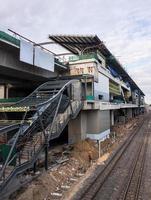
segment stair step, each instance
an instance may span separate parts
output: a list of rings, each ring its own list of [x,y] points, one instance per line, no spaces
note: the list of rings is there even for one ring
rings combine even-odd
[[[28,161],[29,160],[25,158],[21,158],[21,163],[24,163]]]
[[[21,160],[29,160],[28,157],[29,156],[21,156]],[[30,159],[30,156],[29,157]]]

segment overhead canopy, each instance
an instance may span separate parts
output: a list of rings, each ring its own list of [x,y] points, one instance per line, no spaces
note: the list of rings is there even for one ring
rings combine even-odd
[[[135,90],[135,89],[140,91],[141,95],[145,95],[144,94],[142,91],[128,74],[124,68],[123,67],[112,54],[107,48],[104,44],[103,41],[101,41],[97,35],[90,35],[86,36],[82,35],[49,35],[49,38],[53,41],[65,48],[72,53],[77,55],[81,53],[92,52],[98,51],[105,56],[107,63],[110,66],[117,72],[118,72],[121,77],[122,77],[124,81],[129,82],[130,85],[133,90]]]
[[[49,38],[55,42],[59,44],[63,47],[65,48],[74,54],[78,54],[84,50],[88,50],[88,49],[98,50],[101,46],[101,50],[102,49],[101,45],[103,45],[103,42],[97,37],[99,36],[94,35],[90,35],[86,36],[82,35],[49,35]]]

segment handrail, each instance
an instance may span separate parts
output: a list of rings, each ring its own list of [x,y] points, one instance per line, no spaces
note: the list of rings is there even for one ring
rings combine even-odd
[[[2,167],[1,171],[0,172],[0,180],[1,178],[2,177],[7,166],[11,155],[16,144],[19,136],[20,134],[20,130],[19,130],[16,135],[15,139],[11,148],[8,155],[6,160],[3,166]]]
[[[2,191],[2,190],[11,178],[12,177],[16,175],[22,171],[22,170],[27,169],[27,166],[31,166],[39,155],[39,154],[44,148],[44,146],[41,146],[34,156],[33,156],[31,161],[30,162],[28,161],[21,164],[17,166],[16,165],[16,169],[15,167],[10,174],[5,180],[5,182],[3,182],[0,188],[0,191]]]
[[[34,92],[36,92],[40,89],[42,88],[49,83],[55,82],[57,80],[54,80],[46,82],[39,86],[30,94],[23,99],[22,99],[11,106],[13,106],[13,107],[18,104],[22,102],[23,102],[34,94],[36,93]],[[62,82],[63,82],[63,81],[62,80]]]
[[[66,88],[66,87],[72,83],[79,81],[80,80],[75,79],[73,80],[71,80],[66,83],[59,91],[59,92],[50,99],[44,102],[45,103],[41,103],[37,106],[41,106],[44,105],[48,103],[53,99],[54,99],[60,95]]]
[[[15,147],[18,139],[20,135],[20,132],[22,132],[22,130],[24,122],[27,112],[25,112],[25,113],[22,120],[20,125],[20,129],[18,131],[15,135],[16,136],[14,141],[9,152],[5,162],[3,166],[2,167],[1,171],[0,172],[0,179],[3,175],[3,173],[4,173],[7,166],[9,162],[9,160],[13,151],[13,150]]]
[[[0,128],[0,135],[9,131],[14,130],[20,127],[21,124],[19,123],[17,124],[9,125],[2,128]]]
[[[2,191],[9,182],[9,179],[10,181],[12,177],[17,175],[17,174],[21,173],[28,168],[32,166],[35,161],[35,159],[36,161],[40,153],[44,148],[45,144],[45,141],[43,141],[43,142],[37,150],[33,152],[35,153],[29,158],[31,159],[23,163],[20,163],[22,164],[16,166],[5,180],[2,184],[0,188],[0,191]],[[82,101],[80,105],[80,102],[78,107],[77,105],[76,111],[78,108],[79,110],[82,105]],[[68,117],[65,120],[67,124],[69,120],[70,113],[69,113]],[[39,139],[41,139],[40,137]]]
[[[36,111],[33,116],[33,120],[31,125],[26,127],[25,128],[23,133],[27,132],[27,137],[24,139],[28,138],[28,142],[31,135],[33,138],[33,131],[38,130],[39,128],[37,121],[41,117],[45,116],[45,112],[46,113],[52,112],[52,117],[53,117],[52,121],[49,122],[49,118],[46,123],[45,127],[44,127],[46,131],[50,127],[51,127],[49,133],[46,134],[46,138],[45,137],[42,139],[42,131],[40,131],[40,135],[37,140],[32,142],[32,147],[30,150],[30,156],[27,160],[23,161],[25,163],[20,163],[20,160],[23,158],[19,156],[19,164],[16,165],[9,176],[3,181],[2,186],[3,186],[14,176],[18,173],[21,173],[22,170],[26,170],[34,161],[37,157],[41,151],[42,150],[39,150],[44,148],[46,144],[46,140],[47,138],[47,144],[51,138],[53,132],[53,137],[58,137],[70,119],[74,118],[79,112],[83,105],[81,100],[72,100],[67,98],[67,100],[65,97],[65,102],[67,102],[67,107],[63,108],[63,111],[59,112],[61,101],[64,102],[63,93],[66,88],[73,83],[74,83],[80,80],[73,79],[75,80],[64,81],[64,84],[58,92],[53,96],[49,99],[37,105],[35,111]],[[3,173],[6,168],[6,167],[10,161],[10,155],[12,154],[12,150],[15,146],[21,132],[21,128],[15,135],[16,136],[11,149],[3,167],[0,174],[4,174]],[[44,88],[42,86],[46,85],[49,83],[51,84],[52,82],[47,82],[38,87],[38,88],[27,97],[20,101],[15,104],[22,102],[26,100],[26,98],[31,97],[31,95],[36,94],[36,93],[40,88]],[[59,115],[63,116],[63,122],[60,123],[59,119],[58,121],[58,116],[61,116]],[[53,111],[51,111],[51,106],[53,102],[55,102],[53,105]],[[39,146],[38,144],[41,139],[43,140],[41,141]],[[24,119],[21,124],[24,125]],[[22,153],[25,153],[26,149],[25,148],[25,152],[24,149]],[[40,115],[36,114],[40,111]],[[27,145],[24,142],[24,147]],[[17,154],[19,155],[19,151]],[[70,100],[70,105],[69,103]]]

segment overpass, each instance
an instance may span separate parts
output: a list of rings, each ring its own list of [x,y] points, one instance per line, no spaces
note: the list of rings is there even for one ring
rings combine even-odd
[[[11,97],[13,96],[12,91],[10,95],[9,96],[9,92],[10,88],[16,88],[17,90],[25,88],[28,89],[29,87],[30,92],[41,83],[48,81],[49,78],[57,77],[59,73],[62,73],[67,70],[67,66],[63,65],[56,57],[54,57],[55,61],[54,64],[55,62],[54,73],[49,70],[26,63],[21,61],[20,58],[20,40],[15,37],[8,34],[4,32],[0,31],[0,86],[4,88],[4,91],[0,98],[6,98]],[[27,93],[24,95],[23,96],[27,96]]]
[[[55,58],[55,70],[56,71],[52,72],[43,68],[34,66],[27,63],[22,62],[19,58],[20,52],[20,40],[19,40],[12,36],[4,32],[0,31],[0,66],[1,68],[0,75],[3,75],[18,78],[21,76],[23,78],[27,80],[33,80],[33,78],[36,80],[45,80],[49,78],[57,76],[58,72],[62,70],[66,70],[68,68],[64,64],[59,62],[59,60]]]

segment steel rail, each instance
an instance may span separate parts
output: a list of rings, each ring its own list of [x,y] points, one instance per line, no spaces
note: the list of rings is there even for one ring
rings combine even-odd
[[[134,133],[127,138],[125,142],[124,140],[124,144],[122,144],[119,148],[113,155],[106,165],[100,172],[98,175],[86,189],[77,199],[83,200],[94,199],[98,193],[99,191],[102,187],[109,176],[117,163],[120,159],[133,140],[144,123],[145,121],[145,119],[143,119],[141,123],[136,128],[134,131]],[[99,181],[97,189],[95,186],[97,186],[96,182]],[[93,186],[93,190],[92,188]],[[91,194],[90,192],[91,190]]]
[[[123,200],[130,199],[129,196],[134,197],[133,199],[136,200],[138,199],[140,187],[143,173],[143,171],[145,163],[146,154],[148,143],[149,132],[147,130],[147,135],[145,135],[145,136],[141,143],[137,152],[137,154],[132,163],[132,166],[131,166],[127,183],[126,184],[125,183],[126,187],[125,186],[122,193],[121,191],[121,194],[119,198],[119,200]],[[134,182],[133,181],[134,178],[136,178],[136,181]],[[135,175],[136,172],[137,174],[137,169],[139,174]],[[133,183],[137,183],[136,184],[135,188]],[[131,190],[135,190],[133,191],[131,193]],[[132,185],[133,184],[133,188]]]

